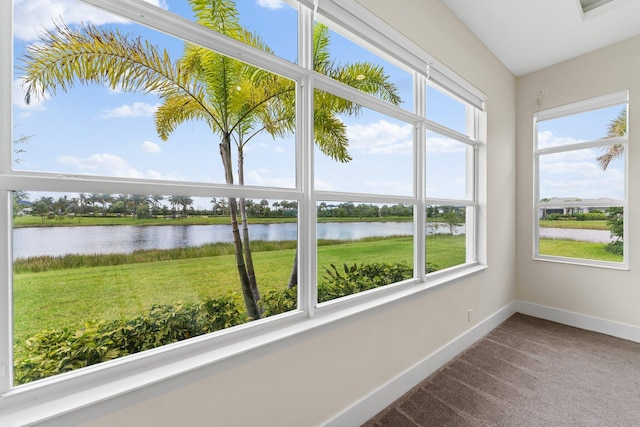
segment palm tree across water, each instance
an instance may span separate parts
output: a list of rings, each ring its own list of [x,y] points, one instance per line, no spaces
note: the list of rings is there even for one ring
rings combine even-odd
[[[44,32],[37,43],[30,46],[24,58],[23,77],[26,103],[33,98],[71,89],[75,81],[104,85],[124,91],[156,94],[162,102],[154,115],[157,134],[165,141],[181,123],[193,120],[206,122],[212,133],[220,137],[219,150],[227,184],[244,184],[244,148],[256,136],[265,132],[273,137],[291,134],[295,125],[295,82],[196,45],[186,43],[183,57],[172,61],[168,52],[136,37],[115,30],[86,25],[73,29],[60,22],[54,29]],[[332,60],[329,50],[330,40],[328,28],[319,24],[314,27],[314,70],[397,105],[400,101],[397,88],[389,79],[382,67],[366,62],[341,65]],[[337,161],[346,162],[350,160],[346,127],[338,116],[359,114],[361,108],[357,104],[317,90],[314,102],[314,141],[323,153]],[[243,296],[248,316],[253,319],[262,317],[258,302],[260,297],[253,267],[246,216],[246,210],[242,199],[228,198],[236,261]],[[262,39],[241,25],[235,3],[230,0],[188,0],[197,23],[261,50],[272,52]],[[237,177],[232,162],[232,148],[236,149]],[[244,226],[240,235],[239,217]]]

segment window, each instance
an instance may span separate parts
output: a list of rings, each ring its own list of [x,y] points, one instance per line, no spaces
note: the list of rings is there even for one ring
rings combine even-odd
[[[210,354],[207,364],[256,346],[264,334],[312,327],[327,312],[346,316],[405,292],[415,292],[482,267],[477,262],[478,154],[484,136],[479,125],[485,117],[483,95],[355,3],[328,1],[318,10],[303,0],[265,6],[242,4],[217,17],[167,2],[57,0],[48,8],[33,0],[13,1],[14,13],[0,13],[3,26],[13,28],[13,39],[2,38],[3,76],[10,76],[14,96],[0,107],[1,119],[13,125],[1,129],[0,198],[2,233],[0,271],[5,271],[0,302],[0,363],[8,374],[0,381],[0,395],[16,391],[27,400],[30,390],[53,386],[56,396],[72,395],[125,374],[151,366],[165,366],[194,354]],[[222,15],[231,20],[232,26],[213,25]],[[76,63],[65,56],[73,50]]]
[[[626,210],[627,174],[626,160],[627,134],[627,92],[621,92],[540,112],[535,115],[535,169],[536,177],[535,228],[535,258],[549,260],[622,268],[627,265],[627,247],[628,243],[624,215]]]

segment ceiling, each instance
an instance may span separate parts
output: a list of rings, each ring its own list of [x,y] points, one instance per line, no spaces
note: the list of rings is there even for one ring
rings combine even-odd
[[[640,34],[640,0],[612,0],[600,2],[583,0],[442,0],[466,25],[517,77]],[[589,10],[593,3],[601,3],[602,6]],[[587,8],[587,13],[583,12],[583,7]]]

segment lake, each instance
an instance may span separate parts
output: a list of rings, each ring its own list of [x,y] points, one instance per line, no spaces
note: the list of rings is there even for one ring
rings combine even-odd
[[[68,254],[117,253],[130,253],[136,250],[153,249],[166,249],[191,246],[199,246],[209,243],[232,242],[231,225],[199,225],[173,226],[101,226],[18,228],[13,231],[13,259],[44,255],[59,256]],[[318,223],[317,228],[317,239],[353,240],[369,237],[383,237],[397,235],[413,235],[413,222],[352,222],[348,223]],[[278,223],[276,224],[249,224],[250,239],[271,241],[286,240],[297,240],[297,223]],[[442,224],[436,229],[431,229],[431,233],[449,233],[449,228]],[[464,227],[458,227],[455,234],[464,233]]]

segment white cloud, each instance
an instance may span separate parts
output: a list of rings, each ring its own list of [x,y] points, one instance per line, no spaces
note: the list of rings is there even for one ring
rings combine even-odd
[[[349,149],[364,151],[369,154],[410,154],[413,148],[412,137],[412,125],[401,125],[383,120],[378,120],[380,121],[365,125],[349,125],[347,129],[347,136],[349,140]]]
[[[367,193],[387,194],[408,195],[412,194],[413,190],[412,184],[410,183],[385,179],[381,180],[365,180],[362,184],[362,188],[365,189]]]
[[[123,105],[119,107],[113,109],[107,110],[103,110],[100,117],[104,119],[109,118],[132,117],[149,117],[153,115],[156,111],[159,108],[160,104],[151,105],[151,104],[140,102],[135,102],[130,105]]]
[[[96,175],[100,175],[127,178],[167,179],[176,180],[182,180],[178,177],[163,175],[162,173],[152,170],[141,171],[136,169],[129,164],[127,160],[115,155],[106,153],[92,155],[86,158],[80,158],[67,155],[61,156],[56,159],[58,163],[75,166],[78,173]]]
[[[538,132],[538,148],[547,148],[551,147],[562,146],[584,142],[583,140],[578,139],[570,137],[562,137],[554,135],[552,131],[546,130],[547,131]]]
[[[439,136],[434,136],[428,135],[426,145],[426,149],[427,153],[449,153],[464,152],[468,146],[465,144],[445,137]]]
[[[157,153],[162,151],[161,147],[157,144],[154,143],[150,141],[144,141],[142,144],[142,149],[144,152],[151,153]]]
[[[273,178],[269,177],[270,171],[265,169],[259,170],[252,170],[248,172],[245,176],[245,184],[252,185],[272,187],[291,188],[295,187],[295,178]]]
[[[75,25],[81,23],[99,25],[114,23],[127,23],[126,20],[77,1],[65,0],[15,0],[14,7],[14,36],[25,41],[36,40],[44,28],[51,29],[55,22],[62,20],[68,25]],[[149,3],[167,9],[169,9],[165,0],[144,0]]]
[[[285,3],[281,0],[256,0],[256,3],[258,6],[274,10],[279,9],[285,6]]]

